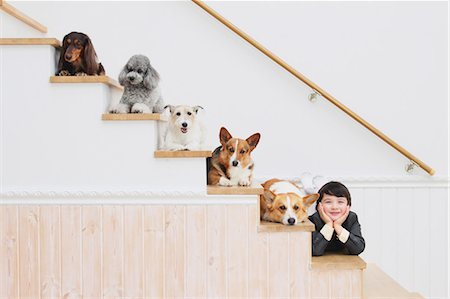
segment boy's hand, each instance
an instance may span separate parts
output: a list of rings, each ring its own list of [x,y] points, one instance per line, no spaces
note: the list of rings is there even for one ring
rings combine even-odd
[[[318,207],[318,211],[321,218],[325,223],[325,224],[332,223],[332,222],[331,218],[327,215],[326,214],[323,209],[322,203],[319,203]]]
[[[339,218],[337,219],[333,222],[333,227],[335,230],[337,235],[340,235],[343,229],[342,225],[343,223],[347,218],[349,214],[350,208],[350,206],[347,206],[346,209],[345,213]]]
[[[347,220],[348,215],[350,212],[350,206],[346,206],[348,207],[345,210],[345,211],[344,215],[343,215],[334,221],[335,224],[342,225],[342,222],[343,224],[346,218]]]

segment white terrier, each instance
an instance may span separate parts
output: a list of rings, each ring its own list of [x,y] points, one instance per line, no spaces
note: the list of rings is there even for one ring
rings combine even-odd
[[[162,149],[170,151],[185,150],[200,150],[204,146],[206,129],[198,114],[200,109],[204,109],[200,106],[194,106],[194,107],[182,105],[176,106],[168,105],[164,108],[170,108],[170,117],[168,122],[163,144]]]

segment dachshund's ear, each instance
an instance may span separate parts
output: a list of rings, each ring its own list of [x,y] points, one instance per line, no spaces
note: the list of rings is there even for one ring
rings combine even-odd
[[[87,37],[86,44],[84,48],[84,61],[86,65],[86,73],[89,75],[96,75],[98,67],[97,56],[91,41],[89,37]]]
[[[128,72],[127,69],[127,65],[125,65],[119,75],[119,84],[123,86],[125,85],[126,76]]]
[[[59,62],[58,62],[56,75],[58,75],[62,70],[64,62],[64,56],[67,49],[67,45],[64,41],[61,49],[60,52]],[[65,41],[65,39],[63,40]]]
[[[158,72],[150,65],[147,73],[144,79],[144,86],[148,88],[148,89],[152,89],[156,88],[159,82],[160,78]]]

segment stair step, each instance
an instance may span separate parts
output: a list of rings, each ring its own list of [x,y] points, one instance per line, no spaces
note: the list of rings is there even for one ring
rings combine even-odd
[[[60,48],[61,47],[61,43],[58,39],[54,38],[0,38],[0,45],[48,45],[52,46],[56,48]]]
[[[311,268],[314,270],[348,270],[359,269],[361,270],[366,268],[367,264],[363,259],[358,256],[339,253],[327,253],[322,256],[313,256],[311,262]]]
[[[14,17],[18,19],[32,27],[37,30],[43,33],[47,33],[47,27],[38,22],[30,17],[26,15],[14,7],[10,5],[3,0],[0,0],[0,9],[4,11]]]
[[[259,185],[254,185],[247,187],[234,187],[214,186],[208,185],[207,188],[207,194],[210,195],[258,195],[263,194],[263,188]]]
[[[387,274],[374,264],[368,264],[363,276],[364,294],[363,298],[367,299],[384,298],[388,298],[393,299],[398,298],[421,298],[423,297],[416,293],[411,293],[404,288]]]
[[[123,90],[123,88],[118,82],[111,78],[107,76],[51,76],[50,78],[50,82],[53,83],[102,83]]]
[[[154,152],[154,157],[157,158],[206,158],[211,157],[212,153],[213,152],[205,150],[203,151],[159,151],[159,150]]]
[[[257,228],[258,232],[290,232],[297,231],[312,232],[316,229],[313,223],[307,219],[305,222],[295,225],[284,225],[280,223],[269,222],[265,221],[261,221]]]
[[[157,120],[166,121],[167,119],[168,118],[163,115],[155,113],[141,113],[143,114],[137,113],[132,113],[128,114],[103,114],[102,116],[102,120],[109,121],[131,121],[152,120]]]

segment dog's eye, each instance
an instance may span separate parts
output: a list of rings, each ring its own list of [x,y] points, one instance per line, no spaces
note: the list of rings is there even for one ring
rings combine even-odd
[[[296,204],[294,207],[294,210],[298,210],[299,208]]]
[[[187,112],[188,115],[192,115],[192,113],[191,112]]]
[[[230,147],[232,148],[229,148],[229,151],[232,153],[234,153],[234,148]]]
[[[245,153],[245,150],[240,150],[240,153],[243,154]]]
[[[182,114],[179,112],[177,112],[176,115],[179,116]]]
[[[286,210],[286,207],[283,205],[278,208],[283,211]]]
[[[142,70],[140,69],[139,69],[136,71],[140,74],[142,74]]]

